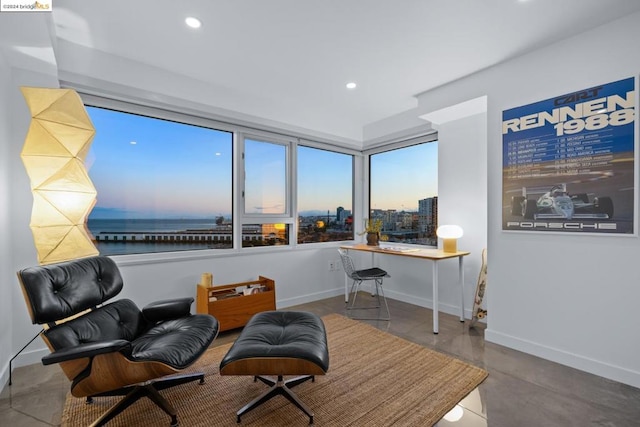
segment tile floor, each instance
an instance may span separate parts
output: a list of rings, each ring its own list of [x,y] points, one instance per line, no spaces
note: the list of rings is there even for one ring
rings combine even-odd
[[[463,324],[454,316],[440,313],[440,334],[434,335],[431,331],[431,310],[388,299],[392,318],[390,322],[366,321],[385,331],[484,368],[489,371],[489,377],[438,424],[439,427],[473,427],[490,426],[495,427],[640,426],[640,389],[631,387],[484,341],[484,324],[470,329],[467,321]],[[57,366],[43,366],[38,364],[13,370],[13,386],[5,385],[0,397],[0,426],[33,427],[59,425],[64,401],[69,388],[68,381]],[[333,313],[345,314],[344,298],[340,296],[286,309],[306,310],[322,315]],[[220,345],[234,340],[238,332],[221,333],[213,345]]]

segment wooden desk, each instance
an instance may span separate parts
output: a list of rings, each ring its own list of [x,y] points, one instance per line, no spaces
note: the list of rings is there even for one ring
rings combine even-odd
[[[439,249],[419,249],[409,248],[398,250],[393,247],[389,248],[374,246],[370,246],[363,244],[356,244],[358,245],[341,246],[341,249],[368,252],[372,253],[372,265],[373,263],[375,254],[380,254],[402,256],[432,261],[433,310],[433,333],[437,335],[439,331],[438,324],[438,261],[455,258],[459,259],[459,267],[458,271],[460,290],[460,321],[464,323],[464,279],[463,258],[471,253],[470,252],[460,251],[449,253],[443,251]],[[348,276],[345,280],[345,301],[348,302]]]

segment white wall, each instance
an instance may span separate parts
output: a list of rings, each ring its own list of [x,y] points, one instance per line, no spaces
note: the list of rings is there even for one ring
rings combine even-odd
[[[438,125],[439,145],[438,220],[440,225],[449,224],[461,225],[465,233],[458,243],[458,249],[470,251],[471,255],[465,258],[465,307],[466,317],[470,318],[475,289],[481,265],[481,254],[483,249],[487,247],[487,207],[486,114],[482,113]],[[440,299],[453,304],[457,307],[457,294],[453,286],[445,286],[440,293]],[[455,280],[457,272],[452,264],[449,279]]]
[[[3,236],[0,240],[0,293],[8,295],[3,287],[15,280],[11,270],[12,263],[10,246],[11,242],[11,231],[9,211],[10,200],[9,196],[10,188],[10,137],[11,133],[9,93],[10,87],[11,70],[4,56],[0,50],[0,73],[3,77],[0,81],[0,236]],[[0,301],[0,373],[6,374],[7,365],[11,355],[12,324],[11,319],[11,298],[2,297]],[[8,377],[4,374],[0,379],[2,385],[7,381]]]
[[[520,350],[625,383],[640,387],[640,340],[636,339],[640,322],[637,310],[640,292],[636,262],[640,253],[638,237],[541,234],[503,232],[501,228],[502,179],[501,114],[503,110],[545,99],[561,94],[637,75],[640,70],[640,58],[632,48],[640,38],[640,14],[636,13],[614,22],[431,91],[421,96],[418,115],[483,95],[488,95],[487,131],[488,139],[488,238],[489,256],[487,340]]]

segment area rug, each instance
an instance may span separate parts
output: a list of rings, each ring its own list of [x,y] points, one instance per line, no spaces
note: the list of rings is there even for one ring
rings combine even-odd
[[[381,331],[371,326],[336,314],[322,317],[327,329],[330,357],[330,367],[326,376],[316,376],[316,381],[303,383],[294,389],[297,394],[314,412],[314,426],[432,426],[488,376],[485,370]],[[161,392],[177,409],[180,426],[236,426],[236,411],[262,392],[267,386],[248,377],[219,375],[218,366],[231,344],[227,344],[209,349],[190,370],[204,371],[207,383],[199,386],[196,382],[179,386]],[[281,426],[308,425],[308,417],[282,396],[278,396],[243,416],[241,426]],[[84,400],[68,395],[62,417],[62,426],[88,426],[115,402],[117,398],[95,398],[93,404],[87,405]],[[142,399],[111,421],[108,426],[168,426],[170,418],[147,399]]]

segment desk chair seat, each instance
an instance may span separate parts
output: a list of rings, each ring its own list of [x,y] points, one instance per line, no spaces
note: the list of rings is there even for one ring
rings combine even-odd
[[[342,262],[345,273],[353,282],[352,283],[349,294],[353,296],[351,303],[348,303],[347,310],[349,317],[358,320],[382,320],[386,321],[390,320],[390,313],[382,285],[383,283],[383,278],[391,276],[384,270],[376,267],[365,269],[356,269],[354,261],[345,249],[338,249]],[[375,290],[372,288],[372,296],[377,297],[377,305],[373,306],[356,306],[357,295],[361,285],[364,281],[372,281],[375,285]],[[351,314],[356,310],[370,310],[373,309],[378,309],[378,317],[355,317]],[[386,314],[380,312],[384,303]]]

